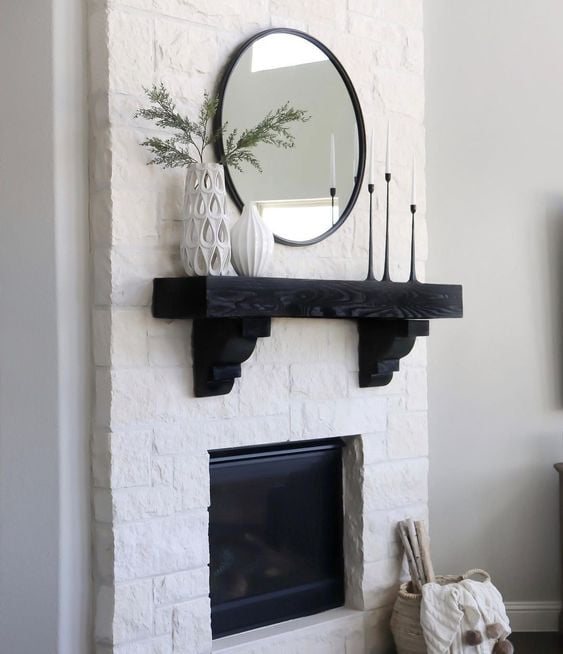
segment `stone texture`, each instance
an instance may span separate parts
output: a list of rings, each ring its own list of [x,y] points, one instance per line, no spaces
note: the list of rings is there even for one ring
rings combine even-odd
[[[114,553],[114,541],[111,526],[95,523],[93,529],[94,561],[94,572],[100,588],[105,584],[110,585],[113,581]],[[102,601],[96,604],[102,611],[106,611],[106,603]]]
[[[106,585],[100,585],[97,592],[96,602],[97,610],[95,618],[94,630],[96,639],[100,642],[111,642],[113,637],[113,617],[115,612],[114,607],[114,591],[113,587]]]
[[[181,603],[200,596],[207,596],[209,592],[209,570],[207,566],[154,578],[154,597],[155,605],[159,606],[167,604],[174,604]]]
[[[401,567],[401,563],[399,559],[395,558],[385,560],[365,563],[364,584],[364,608],[368,610],[387,606],[393,603],[396,597],[399,585],[399,578]]]
[[[115,612],[113,628],[113,642],[117,643],[151,637],[153,633],[153,613],[152,580],[144,580],[137,582],[117,585],[115,589]]]
[[[365,496],[366,510],[391,509],[414,504],[427,502],[427,480],[428,464],[426,459],[410,459],[406,460],[369,466],[365,474],[366,481],[364,490]]]
[[[263,630],[262,638],[234,638],[232,645],[222,651],[232,654],[301,654],[305,652],[313,654],[364,654],[369,651],[370,636],[364,629],[364,622],[363,613],[344,609],[337,609],[327,613],[296,620],[291,623],[292,630],[282,630],[278,627]]]
[[[374,463],[379,463],[387,460],[387,446],[388,436],[386,432],[380,432],[378,433],[374,433],[364,434],[362,438],[363,456],[364,463],[367,465]]]
[[[211,648],[211,628],[209,616],[210,612],[209,598],[200,598],[179,605],[174,609],[173,618],[173,642],[174,646],[173,651],[178,653],[189,652],[195,654],[207,654]]]
[[[272,417],[227,419],[205,419],[191,420],[180,426],[173,424],[158,427],[155,431],[154,442],[154,447],[159,454],[191,453],[198,442],[207,450],[239,446],[282,441],[289,439],[289,416],[270,416]]]
[[[186,333],[177,338],[173,338],[160,336],[152,336],[149,338],[148,353],[150,365],[156,367],[160,366],[162,367],[177,366],[179,362],[191,361],[191,356],[188,329]]]
[[[341,436],[376,431],[384,431],[386,424],[386,404],[384,398],[362,398],[313,401],[308,400],[292,403],[291,412],[291,427],[292,435],[297,438],[310,438],[328,436]]]
[[[178,491],[177,496],[177,502],[178,510],[183,511],[199,508],[207,508],[210,502],[209,461],[208,456],[199,456],[189,455],[187,456],[177,456],[174,460],[174,475],[173,482],[174,488]]]
[[[94,362],[96,366],[104,366],[106,367],[111,365],[111,311],[107,308],[99,308],[92,311],[92,328],[93,352]]]
[[[152,442],[152,433],[148,431],[132,431],[128,432],[113,432],[109,438],[112,458],[111,472],[112,488],[124,488],[134,486],[147,486],[150,482],[150,461]]]
[[[215,0],[212,5],[205,4],[196,0],[158,0],[158,8],[160,12],[167,15],[185,19],[211,27],[215,30],[242,30],[257,29],[268,24],[269,16],[269,2],[265,0],[255,0],[244,7],[246,11],[242,12],[238,0]]]
[[[243,376],[239,383],[239,395],[240,399],[239,410],[239,416],[260,416],[277,415],[286,413],[289,401],[289,371],[287,366],[273,365],[254,365],[250,364],[245,367]]]
[[[175,570],[194,568],[208,563],[208,553],[207,538],[208,518],[206,510],[187,514],[182,514],[140,522],[115,525],[114,533],[115,562],[114,573],[117,581],[122,581],[159,575]]]
[[[422,0],[328,0],[306,3],[296,0],[214,0],[89,0],[91,225],[94,282],[93,353],[96,370],[95,430],[92,439],[97,654],[210,654],[208,551],[208,450],[331,436],[346,436],[345,473],[347,604],[359,610],[312,617],[288,630],[283,624],[258,638],[245,636],[220,650],[228,654],[385,654],[389,647],[389,612],[400,574],[401,551],[396,538],[396,522],[406,516],[427,516],[426,343],[421,338],[387,388],[358,389],[357,330],[353,321],[274,319],[271,338],[261,339],[230,395],[217,398],[194,398],[189,321],[156,321],[149,315],[153,277],[184,274],[177,249],[182,227],[184,170],[163,171],[147,164],[151,155],[138,144],[154,131],[153,125],[132,115],[146,101],[142,88],[162,80],[177,99],[180,110],[194,113],[204,90],[214,90],[222,66],[241,41],[268,26],[287,25],[310,32],[330,46],[352,76],[368,124],[376,129],[376,166],[382,175],[387,118],[393,121],[394,176],[392,186],[393,207],[407,205],[413,149],[420,172],[420,212],[417,216],[418,274],[423,279],[427,247],[424,183],[424,114]],[[275,246],[272,274],[293,277],[360,279],[365,277],[367,254],[367,199],[363,194],[347,222],[330,238],[306,249]],[[408,276],[410,221],[397,218],[392,225],[392,270],[395,280]],[[375,228],[382,232],[383,189],[377,188]],[[380,239],[376,244],[376,269],[380,274],[382,254]],[[229,201],[231,218],[238,213]]]
[[[392,636],[389,625],[391,616],[391,612],[392,606],[372,610],[365,613],[364,628],[370,635],[369,649],[366,651],[370,654],[389,654],[394,651]]]
[[[343,532],[343,547],[345,564],[345,591],[347,607],[363,610],[363,598],[364,554],[365,550],[363,534],[364,528],[364,453],[361,437],[347,439],[343,454],[343,488],[344,504],[346,508],[346,527]]]
[[[94,302],[96,306],[109,306],[111,303],[111,276],[112,272],[111,265],[111,253],[107,247],[96,247],[92,255],[94,282]]]
[[[173,489],[155,486],[155,487],[124,488],[113,490],[112,497],[113,520],[115,524],[149,519],[156,516],[164,516],[174,513],[176,499]]]
[[[427,407],[427,382],[426,371],[423,369],[411,369],[407,371],[407,409],[410,411],[426,411]]]
[[[141,246],[152,243],[156,245],[158,240],[157,221],[157,206],[155,194],[141,189],[115,188],[112,194],[112,235],[113,243],[118,244],[130,245],[137,244]],[[136,154],[140,156],[144,154],[137,142]]]
[[[126,644],[117,646],[110,650],[113,654],[172,654],[172,640],[171,636],[167,635],[162,637],[153,638],[139,642]]]
[[[428,428],[426,412],[390,412],[388,415],[388,451],[389,457],[393,459],[400,458],[409,458],[424,457],[428,455],[428,442],[427,438]]]
[[[102,187],[95,190],[91,188],[90,199],[90,223],[91,241],[94,247],[107,247],[111,246],[112,230],[111,222],[112,218],[112,207],[111,192],[104,180]],[[95,166],[94,162],[92,162],[91,166]]]
[[[100,488],[109,488],[111,483],[111,463],[110,454],[109,435],[103,431],[94,431],[91,441],[92,473],[93,486]]]
[[[146,313],[143,309],[128,308],[126,309],[116,309],[111,312],[112,329],[111,348],[111,360],[114,367],[141,367],[147,365],[147,328]]]
[[[329,23],[334,31],[334,26],[347,24],[346,8],[346,4],[338,0],[326,0],[319,2],[304,3],[299,0],[271,0],[270,5],[271,12],[283,18],[287,17],[298,18],[307,21],[308,25],[317,25],[325,23]]]
[[[193,399],[193,380],[191,368],[150,368],[132,370],[114,370],[111,376],[112,402],[111,407],[111,423],[113,428],[153,425],[161,421],[169,423],[175,420],[188,421],[196,416],[202,419],[232,418],[237,414],[239,397],[236,393],[212,398]]]
[[[298,397],[313,400],[321,399],[340,398],[348,394],[348,373],[345,365],[325,364],[305,364],[297,363],[290,366],[290,385],[292,397]]]
[[[92,501],[93,499],[94,519],[99,523],[104,523],[111,524],[113,519],[112,502],[112,495],[109,489],[94,488]]]
[[[172,623],[174,608],[174,604],[165,606],[159,607],[155,606],[154,613],[154,632],[155,636],[172,635]]]
[[[422,29],[422,3],[417,0],[348,0],[348,4],[350,11],[396,23],[406,27]]]
[[[138,93],[139,88],[150,86],[153,80],[154,68],[154,21],[150,16],[140,15],[118,9],[108,11],[108,60],[109,64],[108,87],[113,91]]]
[[[174,473],[174,458],[171,456],[161,456],[153,455],[151,461],[151,482],[153,486],[164,486],[173,487]]]

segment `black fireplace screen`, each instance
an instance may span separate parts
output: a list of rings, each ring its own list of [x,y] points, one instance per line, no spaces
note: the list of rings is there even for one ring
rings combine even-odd
[[[332,439],[290,445],[211,452],[210,559],[211,612],[213,636],[218,637],[322,611],[342,605],[344,600],[342,537],[342,440]]]

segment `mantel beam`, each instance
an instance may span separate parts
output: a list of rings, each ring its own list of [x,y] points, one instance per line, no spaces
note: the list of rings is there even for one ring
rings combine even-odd
[[[395,283],[395,282],[234,277],[155,278],[152,309],[154,317],[166,319],[193,319],[192,343],[194,367],[194,388],[197,398],[230,393],[236,378],[241,376],[241,364],[251,356],[258,338],[270,336],[271,317],[352,319],[357,321],[359,334],[359,387],[382,386],[388,384],[399,367],[399,361],[411,351],[417,338],[429,334],[429,319],[462,317],[462,288],[458,285],[426,284],[417,282]]]

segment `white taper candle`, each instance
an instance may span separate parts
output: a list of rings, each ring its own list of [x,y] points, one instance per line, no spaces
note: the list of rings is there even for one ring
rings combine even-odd
[[[412,169],[412,173],[411,196],[411,205],[416,205],[416,173],[415,158],[413,154]]]
[[[385,171],[386,175],[391,173],[391,128],[390,121],[388,121],[387,132],[386,158]]]
[[[358,133],[357,124],[355,124],[354,127],[353,155],[353,168],[352,172],[353,174],[353,178],[357,178],[356,177],[358,173],[359,151],[359,137]]]
[[[331,134],[330,145],[330,184],[331,188],[336,188],[336,170],[335,147],[335,138],[334,134]]]
[[[368,184],[375,184],[375,159],[374,136],[374,130],[372,127],[371,131],[370,142],[370,150],[369,155],[370,159],[368,179]]]

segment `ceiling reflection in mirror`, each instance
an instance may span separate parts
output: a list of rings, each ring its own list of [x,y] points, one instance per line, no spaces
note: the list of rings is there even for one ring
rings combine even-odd
[[[318,241],[333,232],[348,215],[355,201],[365,162],[365,133],[360,108],[351,83],[342,67],[326,48],[306,35],[290,30],[274,30],[257,36],[240,51],[226,77],[220,99],[220,121],[239,132],[256,125],[268,113],[289,102],[291,108],[306,110],[308,121],[291,123],[288,128],[295,138],[294,147],[286,149],[260,143],[254,150],[263,173],[246,164],[241,172],[231,167],[227,170],[227,179],[232,196],[239,207],[253,201],[279,242],[301,245]]]

